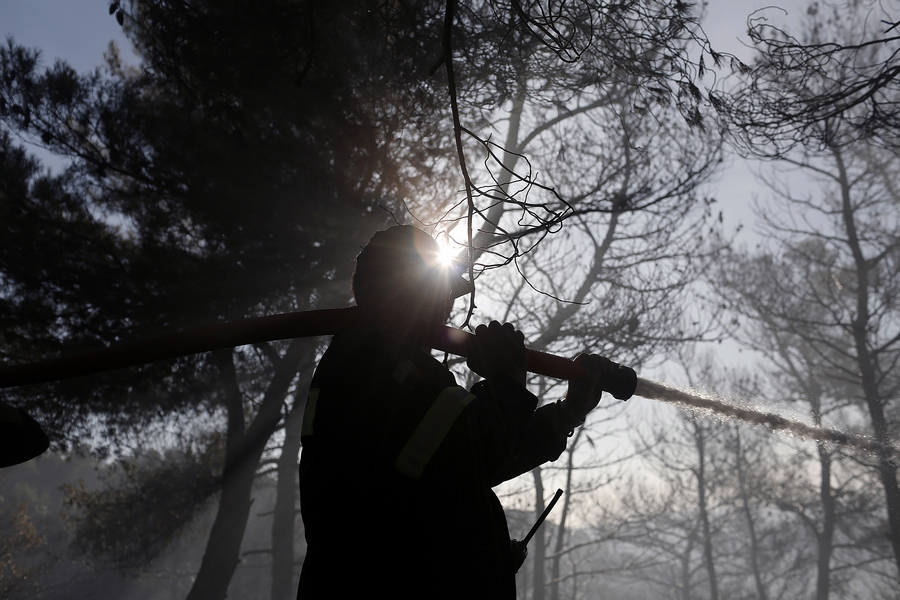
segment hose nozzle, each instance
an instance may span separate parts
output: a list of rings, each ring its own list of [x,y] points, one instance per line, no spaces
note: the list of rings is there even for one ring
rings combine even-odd
[[[626,401],[634,395],[637,384],[637,376],[635,370],[629,367],[614,363],[616,366],[615,376],[610,380],[604,381],[603,390],[611,394],[617,399]]]

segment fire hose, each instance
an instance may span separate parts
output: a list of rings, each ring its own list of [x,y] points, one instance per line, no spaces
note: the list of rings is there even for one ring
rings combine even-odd
[[[182,356],[221,349],[276,340],[331,335],[354,326],[364,315],[359,308],[341,308],[288,313],[228,322],[152,338],[127,342],[79,354],[0,368],[0,389],[43,383],[176,358]],[[854,446],[864,451],[888,455],[900,461],[900,451],[892,445],[840,431],[811,426],[773,414],[735,405],[637,377],[633,369],[617,364],[615,375],[602,381],[603,390],[623,401],[634,395],[666,402],[689,409],[722,415],[776,430],[786,430],[801,437]],[[585,368],[570,359],[534,350],[527,349],[527,367],[530,372],[560,379],[576,379],[586,374]],[[442,327],[434,332],[431,344],[433,348],[461,356],[468,356],[474,335],[465,331],[448,327]]]
[[[292,338],[332,335],[352,327],[364,316],[360,309],[352,307],[297,312],[238,320],[141,340],[127,342],[74,355],[0,368],[0,389],[48,382],[92,374],[226,348]],[[560,379],[577,379],[587,373],[583,367],[570,359],[531,349],[527,349],[527,367],[530,372]],[[435,349],[466,357],[470,352],[475,335],[459,329],[442,326],[433,333],[431,346]],[[619,400],[628,400],[635,392],[638,380],[634,369],[616,364],[616,375],[603,382],[603,389]]]

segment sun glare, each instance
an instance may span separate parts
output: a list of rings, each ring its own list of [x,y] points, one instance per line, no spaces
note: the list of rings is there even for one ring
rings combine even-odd
[[[456,251],[449,243],[446,236],[438,236],[437,241],[439,247],[438,256],[437,258],[440,265],[444,267],[449,267],[454,264],[456,257]]]

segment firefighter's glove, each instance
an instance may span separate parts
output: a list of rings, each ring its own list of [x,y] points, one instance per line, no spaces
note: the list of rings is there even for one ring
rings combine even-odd
[[[604,380],[610,380],[615,377],[617,365],[605,357],[593,355],[580,355],[574,360],[588,371],[586,375],[577,379],[570,380],[567,394],[562,403],[562,408],[567,427],[573,429],[583,423],[588,413],[598,405],[602,393]]]
[[[492,321],[487,325],[479,325],[475,331],[475,336],[467,364],[469,368],[489,381],[499,376],[506,376],[523,386],[525,385],[527,366],[527,353],[524,343],[524,334],[516,330],[512,324],[508,323],[502,325],[496,321]]]

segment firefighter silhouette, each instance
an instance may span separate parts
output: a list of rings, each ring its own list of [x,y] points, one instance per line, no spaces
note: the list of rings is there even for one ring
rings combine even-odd
[[[592,355],[575,359],[588,369],[588,376],[570,383],[566,399],[544,405],[525,387],[526,357],[523,334],[510,325],[494,321],[475,330],[475,343],[466,365],[484,379],[465,390],[446,366],[431,356],[427,343],[432,330],[447,321],[454,299],[473,289],[453,267],[439,260],[439,246],[429,234],[412,226],[398,226],[376,233],[358,256],[352,285],[356,303],[365,315],[357,326],[334,336],[314,375],[303,420],[300,468],[300,500],[308,547],[301,574],[298,599],[367,597],[381,592],[391,598],[515,599],[515,574],[525,557],[524,544],[511,541],[503,509],[492,487],[559,457],[566,447],[567,437],[599,402],[602,381],[615,367],[607,359]]]

